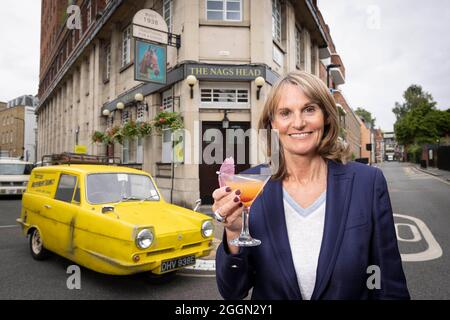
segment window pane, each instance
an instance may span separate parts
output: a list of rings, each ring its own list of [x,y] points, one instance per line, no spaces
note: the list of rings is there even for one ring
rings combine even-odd
[[[210,20],[222,20],[223,18],[223,13],[218,11],[208,11],[207,15],[207,19]]]
[[[223,2],[221,1],[208,1],[207,4],[207,9],[210,10],[223,10]]]
[[[65,175],[61,175],[57,190],[55,195],[55,199],[67,202],[71,202],[72,200],[72,196],[73,196],[76,184],[76,178],[75,176]]]
[[[240,13],[238,12],[228,12],[227,15],[227,20],[240,20]]]
[[[227,2],[227,10],[240,11],[240,2]]]

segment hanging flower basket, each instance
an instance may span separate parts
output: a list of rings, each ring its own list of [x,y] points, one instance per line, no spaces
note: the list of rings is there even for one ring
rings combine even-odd
[[[91,139],[93,143],[103,143],[103,140],[105,136],[105,134],[99,131],[95,131],[92,136]]]
[[[183,120],[180,114],[176,112],[170,112],[162,111],[157,114],[153,120],[153,125],[156,131],[156,132],[161,133],[163,129],[168,129],[172,131],[174,131],[185,128],[184,127]]]
[[[144,137],[149,135],[152,133],[153,129],[153,127],[151,123],[145,122],[137,122],[136,124],[138,132],[138,136],[140,137]]]

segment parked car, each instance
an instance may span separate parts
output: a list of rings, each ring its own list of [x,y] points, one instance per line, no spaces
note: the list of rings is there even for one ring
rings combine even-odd
[[[69,165],[44,166],[33,169],[28,187],[23,195],[21,215],[17,221],[22,227],[24,235],[29,236],[29,244],[32,257],[38,260],[44,259],[50,251],[97,272],[115,275],[124,275],[142,272],[149,272],[154,275],[165,275],[187,266],[195,264],[196,259],[210,254],[212,249],[213,227],[211,217],[165,202],[151,176],[144,171],[119,166],[101,165],[71,164]]]
[[[33,165],[31,162],[27,162],[19,159],[13,158],[0,158],[0,195],[22,195],[26,188],[30,175]]]

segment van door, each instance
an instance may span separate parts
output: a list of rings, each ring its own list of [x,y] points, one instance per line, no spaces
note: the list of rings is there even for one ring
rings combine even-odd
[[[77,176],[63,173],[60,176],[58,184],[53,201],[46,209],[50,211],[52,217],[55,222],[52,226],[51,231],[51,237],[54,242],[55,251],[61,255],[69,257],[73,254],[73,238],[75,221],[79,208],[80,203],[79,196],[79,188],[78,186],[79,180]]]

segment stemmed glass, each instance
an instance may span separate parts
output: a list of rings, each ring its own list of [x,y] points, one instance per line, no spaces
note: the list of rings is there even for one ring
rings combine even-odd
[[[251,237],[249,230],[248,222],[250,207],[253,202],[261,192],[271,176],[270,174],[229,174],[221,172],[217,172],[224,183],[234,191],[239,190],[241,191],[240,198],[243,204],[242,221],[242,228],[239,237],[231,240],[230,244],[237,246],[248,247],[261,245],[261,241]]]

